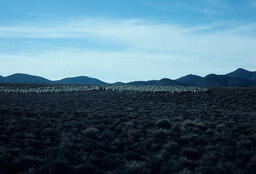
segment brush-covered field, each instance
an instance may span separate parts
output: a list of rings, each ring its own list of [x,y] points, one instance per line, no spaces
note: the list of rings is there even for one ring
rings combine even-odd
[[[184,93],[129,91],[96,90],[88,91],[31,93],[0,91],[0,174],[10,174],[14,173],[25,174],[112,174],[168,174],[172,173],[187,174],[254,174],[256,170],[256,88],[213,88],[201,93],[188,92]]]

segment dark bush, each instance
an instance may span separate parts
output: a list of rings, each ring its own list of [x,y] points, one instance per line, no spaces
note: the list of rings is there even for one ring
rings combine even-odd
[[[256,156],[253,156],[250,161],[248,165],[248,167],[251,172],[255,172],[256,170]]]
[[[193,121],[188,119],[186,120],[181,124],[186,128],[191,127],[195,127],[196,125],[197,124]]]
[[[168,152],[172,153],[170,154],[177,153],[179,151],[179,147],[177,143],[172,141],[171,139],[170,142],[169,142],[164,145],[164,149]]]
[[[0,141],[0,174],[48,174],[52,173],[83,174],[128,174],[132,173],[145,174],[229,174],[255,174],[256,168],[256,130],[255,117],[256,89],[227,88],[227,89],[213,88],[210,93],[200,94],[193,94],[187,93],[179,94],[134,92],[130,91],[97,91],[61,93],[29,94],[10,94],[0,93]],[[129,111],[125,108],[130,108],[134,108]],[[21,84],[17,86],[27,86]]]
[[[129,161],[131,162],[127,162],[125,165],[125,170],[127,173],[128,174],[130,173],[135,174],[150,174],[150,170],[146,165],[144,162],[138,161]]]
[[[181,154],[185,156],[187,159],[194,160],[199,160],[201,156],[201,153],[194,149],[188,148],[184,149],[181,150]]]
[[[31,168],[37,168],[42,165],[42,160],[38,158],[30,156],[22,156],[24,157],[20,157],[14,160],[12,164],[14,169],[15,169],[16,172],[26,172]]]
[[[161,119],[161,120],[156,121],[155,126],[156,124],[156,127],[165,129],[169,129],[171,126],[171,124],[169,120],[165,119]]]
[[[50,161],[48,162],[36,172],[39,174],[73,174],[74,172],[74,168],[72,167],[71,166],[68,162],[59,160],[54,160],[56,161]]]
[[[207,129],[207,125],[205,123],[201,122],[197,123],[196,125],[200,130],[205,131]]]
[[[100,131],[96,128],[92,127],[91,128],[87,128],[83,131],[82,132],[83,135],[87,137],[92,139],[96,139],[99,132]]]
[[[131,160],[141,159],[140,158],[140,154],[136,152],[132,151],[129,151],[124,154],[125,159],[130,161]]]

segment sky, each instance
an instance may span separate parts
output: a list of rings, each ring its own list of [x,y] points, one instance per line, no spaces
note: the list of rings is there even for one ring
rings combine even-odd
[[[244,68],[252,71],[256,71],[256,0],[131,0],[127,1],[119,0],[0,0],[0,75],[7,76],[16,73],[24,73],[42,76],[52,80],[61,79],[65,77],[84,76],[95,77],[107,82],[145,80],[166,78],[175,79],[188,74],[195,74],[204,76],[210,73],[225,74],[239,68]]]

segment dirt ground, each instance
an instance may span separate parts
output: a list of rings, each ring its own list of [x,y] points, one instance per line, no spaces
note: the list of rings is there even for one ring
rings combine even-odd
[[[97,91],[92,91],[76,93],[16,94],[0,93],[0,174],[24,173],[35,174],[74,174],[167,174],[171,173],[190,174],[250,174],[255,174],[256,167],[256,88],[214,88],[203,94],[179,94],[139,92]]]

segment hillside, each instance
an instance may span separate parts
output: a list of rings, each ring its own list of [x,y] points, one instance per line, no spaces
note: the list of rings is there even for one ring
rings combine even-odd
[[[226,74],[228,76],[238,78],[245,79],[250,81],[254,81],[256,84],[256,72],[252,72],[241,68],[238,68],[238,69],[230,73]]]
[[[54,83],[61,84],[79,84],[94,85],[101,85],[108,84],[104,82],[95,78],[91,78],[86,76],[80,76],[78,77],[65,78],[63,79],[58,81],[54,81]]]
[[[7,83],[38,83],[42,84],[43,83],[47,83],[45,84],[51,83],[51,81],[45,78],[37,76],[29,75],[27,74],[18,73],[11,75],[4,78],[4,81]]]
[[[256,72],[250,71],[240,68],[232,72],[228,73],[224,75],[209,74],[204,77],[199,76],[190,74],[179,78],[174,80],[167,78],[163,78],[159,80],[137,81],[132,81],[127,83],[121,82],[110,83],[113,85],[158,85],[184,86],[192,86],[227,87],[247,87],[256,86]],[[0,76],[0,83],[14,83],[49,84],[64,84],[97,85],[103,85],[110,84],[98,79],[86,76],[81,76],[65,78],[60,80],[52,81],[47,79],[43,77],[19,73],[17,73],[6,77]]]

